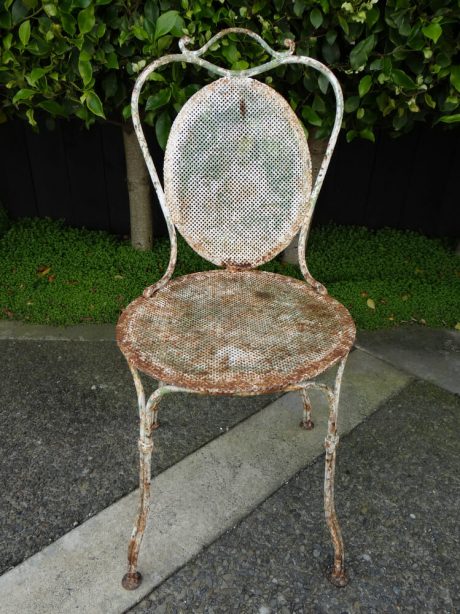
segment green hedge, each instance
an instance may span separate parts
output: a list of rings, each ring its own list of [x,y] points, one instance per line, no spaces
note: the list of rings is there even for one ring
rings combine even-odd
[[[230,26],[248,27],[261,34],[269,44],[279,48],[286,37],[296,39],[298,52],[316,57],[332,67],[343,85],[346,99],[344,126],[349,140],[357,136],[374,140],[374,127],[381,126],[396,133],[410,130],[416,121],[451,124],[459,122],[460,62],[460,8],[457,0],[349,0],[255,0],[251,3],[240,0],[148,0],[144,2],[129,0],[4,0],[0,15],[2,42],[0,54],[0,121],[17,114],[35,125],[40,114],[62,117],[77,116],[89,125],[98,117],[120,122],[129,117],[129,97],[135,77],[147,62],[167,52],[177,52],[177,39],[185,33],[193,36],[196,45],[201,45],[220,29]],[[307,128],[316,128],[320,137],[328,132],[332,121],[333,101],[325,81],[302,68],[292,66],[279,69],[267,80],[287,95],[293,107],[298,109]],[[195,71],[176,66],[155,76],[145,91],[146,121],[155,126],[160,143],[164,144],[173,116],[194,90],[197,77]],[[235,69],[243,69],[264,59],[259,47],[251,42],[243,45],[234,36],[214,46],[210,53],[211,58]]]

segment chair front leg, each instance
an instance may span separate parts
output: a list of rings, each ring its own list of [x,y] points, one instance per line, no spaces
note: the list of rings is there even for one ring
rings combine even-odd
[[[338,587],[345,587],[348,583],[348,577],[345,571],[344,558],[344,546],[340,527],[335,510],[334,495],[334,484],[336,453],[336,449],[339,439],[337,432],[338,407],[341,382],[347,356],[340,362],[333,390],[330,390],[328,395],[329,405],[328,432],[325,441],[325,449],[326,453],[325,462],[324,495],[324,502],[326,522],[330,532],[334,549],[334,561],[332,567],[328,572],[328,578],[332,584]]]
[[[128,548],[128,571],[122,579],[122,586],[128,590],[134,590],[141,584],[142,576],[137,570],[137,564],[141,544],[146,525],[149,510],[151,474],[151,458],[153,447],[152,431],[156,428],[158,405],[161,396],[167,391],[161,386],[154,392],[146,403],[143,387],[138,372],[133,366],[129,365],[133,376],[138,397],[140,424],[139,448],[140,460],[139,485],[140,498],[138,512]]]

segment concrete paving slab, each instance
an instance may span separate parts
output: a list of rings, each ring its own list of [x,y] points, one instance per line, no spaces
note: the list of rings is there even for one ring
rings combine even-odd
[[[241,614],[456,614],[460,611],[460,529],[458,519],[458,503],[460,499],[460,398],[426,382],[415,381],[387,402],[342,440],[338,455],[336,502],[345,542],[346,560],[351,581],[345,589],[336,589],[323,577],[323,568],[330,559],[333,550],[323,519],[322,491],[324,456],[298,474],[234,528],[227,532],[171,577],[132,610],[132,614],[156,614],[237,612]]]
[[[0,602],[9,614],[32,611],[36,614],[83,612],[123,612],[193,557],[206,545],[240,520],[303,467],[322,453],[322,444],[326,430],[326,407],[322,398],[312,394],[315,411],[315,430],[308,432],[298,427],[301,404],[299,393],[284,396],[156,477],[152,483],[153,501],[149,523],[140,557],[140,567],[144,575],[143,585],[135,592],[124,591],[119,584],[125,569],[126,547],[137,502],[137,493],[130,494],[86,522],[0,578]],[[379,360],[357,351],[351,355],[345,373],[341,407],[341,432],[345,433],[359,423],[382,403],[409,383],[410,378]]]
[[[429,381],[454,393],[460,394],[460,331],[445,329],[436,329],[415,325],[374,331],[360,331],[357,336],[356,347],[389,362],[395,366],[415,376]]]
[[[55,326],[32,324],[18,321],[0,320],[0,340],[32,340],[51,341],[55,340],[68,341],[115,341],[115,325],[111,324],[82,324],[71,326]]]

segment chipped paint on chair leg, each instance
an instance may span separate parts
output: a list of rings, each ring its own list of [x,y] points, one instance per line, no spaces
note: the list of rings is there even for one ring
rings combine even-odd
[[[160,424],[158,418],[158,405],[153,412],[152,415],[152,431],[157,430],[160,426]]]
[[[334,561],[331,569],[328,570],[328,578],[332,584],[338,587],[344,587],[348,582],[348,577],[345,571],[344,560],[344,546],[340,527],[335,510],[334,495],[334,478],[335,472],[336,450],[339,439],[337,432],[337,425],[338,409],[341,381],[347,357],[345,357],[339,364],[335,382],[334,389],[329,391],[328,397],[329,403],[329,408],[328,429],[325,444],[326,457],[325,462],[324,495],[325,516],[328,527],[330,531],[334,549]]]
[[[160,423],[158,417],[159,409],[159,405],[157,402],[152,410],[152,431],[156,430],[160,427]],[[158,383],[158,387],[159,389],[163,387],[164,383],[160,381]]]
[[[151,475],[151,457],[153,449],[152,431],[159,401],[165,390],[160,387],[151,395],[147,403],[145,401],[145,395],[138,371],[133,366],[129,365],[133,376],[138,398],[140,425],[139,447],[140,459],[139,490],[140,496],[138,513],[129,544],[128,551],[128,571],[122,579],[122,586],[128,590],[135,590],[142,582],[142,576],[137,570],[137,563],[141,544],[146,525],[149,508]]]
[[[310,399],[306,388],[302,388],[301,392],[303,400],[303,417],[300,423],[300,427],[307,430],[311,430],[314,428],[314,424],[311,418],[312,412],[312,408]]]

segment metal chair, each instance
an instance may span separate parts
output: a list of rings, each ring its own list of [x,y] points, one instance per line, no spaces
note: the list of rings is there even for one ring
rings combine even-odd
[[[117,342],[128,362],[137,391],[140,419],[140,506],[128,550],[128,571],[121,582],[126,589],[136,589],[143,578],[137,570],[138,555],[148,515],[151,473],[152,433],[158,426],[158,403],[165,394],[179,392],[219,395],[252,395],[298,390],[303,395],[304,411],[301,427],[313,429],[308,391],[314,386],[326,393],[329,404],[324,491],[325,513],[334,548],[334,561],[328,577],[337,587],[346,585],[343,543],[334,505],[334,480],[339,392],[345,363],[356,333],[350,314],[310,275],[305,260],[305,244],[313,211],[339,132],[343,111],[343,100],[339,83],[327,67],[312,58],[294,55],[294,42],[285,40],[287,51],[273,51],[257,34],[237,27],[221,31],[199,50],[190,50],[187,36],[179,42],[181,53],[162,57],[146,67],[137,79],[132,96],[132,115],[136,133],[167,224],[171,243],[170,263],[163,277],[124,309],[117,326]],[[221,77],[195,93],[180,111],[172,127],[166,149],[164,165],[164,189],[161,185],[139,121],[138,102],[141,89],[153,71],[174,61],[195,64]],[[304,130],[288,103],[274,89],[252,77],[285,64],[302,64],[318,71],[328,79],[336,96],[336,118],[323,161],[313,188],[311,184],[311,161]],[[265,64],[235,72],[210,63],[202,57],[217,40],[230,33],[244,34],[256,40],[271,57]],[[175,227],[196,252],[222,269],[172,278],[177,250]],[[305,281],[254,269],[282,251],[299,231],[299,262]],[[316,376],[338,362],[334,387],[313,381]],[[160,384],[147,401],[138,371],[155,378]]]

